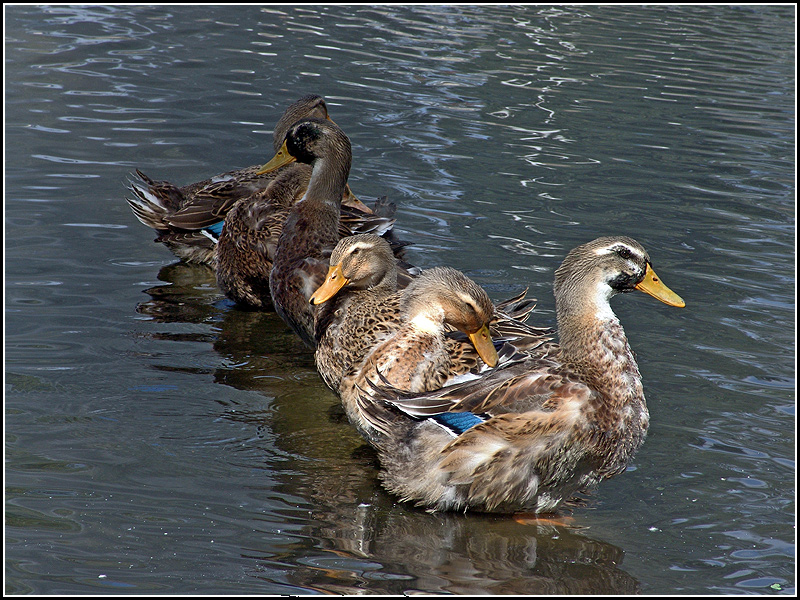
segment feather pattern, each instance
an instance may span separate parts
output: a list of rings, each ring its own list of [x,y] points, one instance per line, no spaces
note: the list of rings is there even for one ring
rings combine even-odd
[[[134,196],[126,199],[137,218],[145,225],[155,230],[158,235],[155,241],[163,243],[180,258],[184,260],[214,266],[216,245],[200,232],[206,228],[222,221],[234,205],[241,200],[265,198],[267,188],[280,172],[260,173],[261,165],[254,166],[232,171],[198,182],[181,187],[166,181],[155,181],[136,169],[138,180],[130,181],[129,190]],[[307,95],[290,105],[283,114],[276,125],[273,137],[278,150],[290,126],[302,118],[328,118],[327,105],[320,95]],[[295,181],[305,186],[310,176],[310,166],[294,164],[286,168],[297,173]]]
[[[312,349],[316,345],[314,324],[317,308],[308,302],[312,294],[324,280],[332,250],[341,237],[356,230],[382,233],[397,259],[403,255],[405,243],[395,241],[391,228],[394,206],[382,199],[376,204],[376,213],[368,217],[354,214],[352,209],[341,207],[351,163],[351,149],[349,140],[342,130],[329,120],[307,119],[294,124],[288,131],[282,147],[273,159],[264,167],[265,171],[279,167],[291,161],[312,165],[312,174],[307,189],[300,200],[291,206],[277,241],[272,269],[269,278],[269,289],[277,313],[301,338]]]
[[[350,400],[361,412],[360,418],[374,427],[364,435],[378,450],[382,468],[380,476],[386,488],[401,498],[435,510],[475,510],[493,512],[553,512],[576,491],[623,472],[646,436],[649,419],[639,372],[622,328],[608,305],[613,295],[639,289],[670,305],[683,306],[683,301],[656,278],[645,249],[631,238],[621,237],[598,238],[571,251],[555,275],[559,344],[543,336],[523,352],[514,349],[496,367],[474,379],[419,393],[390,376],[371,377],[353,390],[358,397]]]
[[[316,286],[314,282],[323,280],[327,271],[328,257],[339,238],[340,207],[351,164],[351,150],[350,141],[343,131],[331,122],[319,119],[307,119],[291,127],[280,151],[264,168],[273,169],[295,160],[312,166],[312,175],[307,189],[301,200],[292,206],[279,237],[273,267],[268,281],[276,312],[301,338],[310,347],[314,348],[314,311],[308,300]]]
[[[314,294],[312,301],[319,306],[315,327],[317,343],[315,358],[318,370],[325,383],[333,390],[339,392],[342,378],[362,361],[369,350],[397,331],[403,321],[401,302],[406,287],[419,271],[396,259],[387,241],[375,235],[366,234],[344,238],[338,243],[331,256],[328,274],[324,283]],[[492,337],[500,339],[501,359],[506,360],[506,354],[511,347],[502,345],[502,339],[513,339],[523,345],[533,345],[532,339],[541,342],[541,334],[546,330],[534,330],[512,316],[523,320],[533,308],[534,300],[526,299],[524,290],[521,294],[498,305],[491,316],[489,325]],[[444,342],[452,364],[447,380],[470,375],[474,376],[486,367],[467,335],[446,324],[447,331]]]

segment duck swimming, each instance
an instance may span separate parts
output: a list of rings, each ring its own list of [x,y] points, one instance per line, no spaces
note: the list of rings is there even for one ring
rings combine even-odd
[[[138,181],[131,182],[129,189],[134,195],[126,200],[140,222],[154,229],[159,236],[154,241],[163,243],[178,257],[188,262],[205,264],[214,267],[216,258],[216,239],[220,234],[226,214],[240,201],[258,200],[267,204],[274,202],[280,206],[300,198],[310,178],[310,168],[306,165],[297,164],[289,166],[287,174],[282,170],[259,174],[261,164],[219,175],[210,179],[180,187],[165,181],[154,181],[137,169]],[[279,150],[289,126],[303,118],[329,118],[326,102],[320,95],[312,94],[303,97],[288,107],[275,126],[273,137],[275,151]],[[347,188],[345,204],[367,213],[371,213]]]
[[[308,168],[306,164],[295,163],[283,168],[262,194],[257,197],[236,203],[228,213],[218,240],[216,255],[216,272],[217,284],[226,296],[241,305],[260,309],[273,308],[269,279],[275,259],[281,232],[294,204],[300,200],[307,189],[310,173],[290,168],[294,166]],[[378,200],[374,210],[366,207],[362,210],[349,206],[341,206],[336,239],[364,231],[378,231],[393,238],[390,230],[394,222],[394,204]],[[305,177],[305,181],[299,184],[294,181],[299,175]],[[395,247],[400,253],[403,244],[396,241]]]
[[[402,326],[405,318],[401,306],[404,290],[413,280],[410,275],[416,275],[419,271],[398,262],[389,243],[383,238],[373,234],[362,234],[341,239],[331,254],[328,272],[323,283],[310,298],[310,302],[318,306],[315,325],[316,348],[315,359],[318,371],[328,387],[338,393],[343,378],[364,359],[368,351],[394,333]],[[525,293],[490,308],[485,305],[484,293],[473,291],[482,298],[484,311],[489,311],[491,335],[496,336],[511,337],[520,345],[523,337],[541,337],[553,332],[547,330],[535,330],[521,323],[533,308],[533,300],[524,300]],[[447,379],[481,371],[487,367],[467,335],[458,334],[446,319],[447,334],[445,341],[450,358],[450,370]],[[459,272],[454,278],[464,278]],[[434,386],[439,388],[443,381]]]
[[[657,278],[644,247],[630,237],[601,237],[571,250],[556,272],[554,290],[556,301],[559,343],[547,342],[522,353],[473,380],[454,384],[431,392],[413,393],[413,386],[401,379],[366,377],[366,385],[353,386],[357,398],[349,400],[376,434],[366,438],[377,449],[381,465],[380,477],[386,489],[403,499],[434,510],[473,510],[487,512],[552,512],[579,490],[623,472],[645,438],[650,423],[639,370],[620,323],[609,306],[611,297],[638,289],[671,306],[682,307],[685,302]]]
[[[315,320],[315,361],[321,377],[329,388],[338,393],[342,377],[354,364],[360,362],[372,346],[380,339],[388,335],[399,326],[398,270],[394,253],[386,240],[374,234],[364,234],[341,238],[331,254],[328,272],[323,283],[314,291],[309,301],[318,307]]]
[[[328,257],[341,237],[339,232],[342,200],[350,169],[352,157],[350,141],[340,128],[328,120],[306,119],[290,127],[282,147],[271,161],[262,168],[261,172],[268,172],[295,161],[311,165],[312,173],[308,186],[302,198],[291,207],[277,242],[272,269],[269,276],[269,288],[276,312],[300,337],[309,348],[315,348],[314,322],[315,308],[308,300],[322,282],[328,269]]]
[[[395,329],[376,342],[358,364],[354,364],[342,379],[339,391],[346,414],[351,422],[368,441],[374,443],[394,437],[395,429],[385,424],[392,420],[376,396],[362,396],[362,390],[373,390],[384,384],[411,393],[423,392],[437,389],[458,375],[461,367],[453,362],[462,353],[453,351],[446,335],[451,327],[467,336],[468,342],[481,359],[483,370],[493,368],[500,359],[491,338],[490,323],[495,317],[495,307],[484,290],[457,270],[447,267],[435,267],[424,271],[403,290],[397,294],[399,302]]]

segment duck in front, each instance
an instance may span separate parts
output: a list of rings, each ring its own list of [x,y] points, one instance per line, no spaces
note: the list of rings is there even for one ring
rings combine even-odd
[[[549,513],[555,511],[577,491],[623,472],[644,440],[650,423],[640,373],[621,325],[608,302],[617,294],[640,290],[669,305],[682,308],[685,302],[657,278],[645,249],[633,239],[621,236],[600,238],[571,250],[556,272],[554,288],[556,301],[559,343],[548,342],[530,350],[471,381],[451,385],[432,392],[415,394],[389,381],[358,386],[356,402],[364,419],[380,434],[366,438],[378,449],[383,485],[400,498],[434,510]]]

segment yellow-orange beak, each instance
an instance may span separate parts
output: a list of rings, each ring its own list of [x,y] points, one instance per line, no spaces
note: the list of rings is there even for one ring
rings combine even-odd
[[[289,163],[296,161],[296,158],[289,154],[285,140],[283,145],[271,160],[260,168],[257,172],[258,175],[264,174],[275,170]]]
[[[316,305],[320,304],[328,300],[337,294],[349,281],[344,275],[340,264],[329,266],[328,273],[324,282],[310,297],[309,302]]]
[[[345,190],[343,197],[342,205],[351,207],[361,211],[368,214],[374,214],[374,211],[368,207],[355,196],[349,186],[349,184],[345,185]]]
[[[642,281],[635,285],[635,288],[648,294],[668,305],[678,307],[685,307],[685,301],[662,283],[648,262],[644,278]]]
[[[485,325],[477,331],[468,335],[476,350],[483,361],[490,367],[495,367],[498,361],[498,356],[489,332],[488,325]]]

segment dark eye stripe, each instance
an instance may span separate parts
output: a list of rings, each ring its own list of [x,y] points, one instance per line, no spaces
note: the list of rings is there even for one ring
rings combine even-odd
[[[633,254],[630,249],[626,246],[616,247],[615,250],[620,257],[627,260],[633,258]]]
[[[610,287],[619,291],[630,291],[642,278],[640,274],[620,273],[618,276],[609,282]]]

